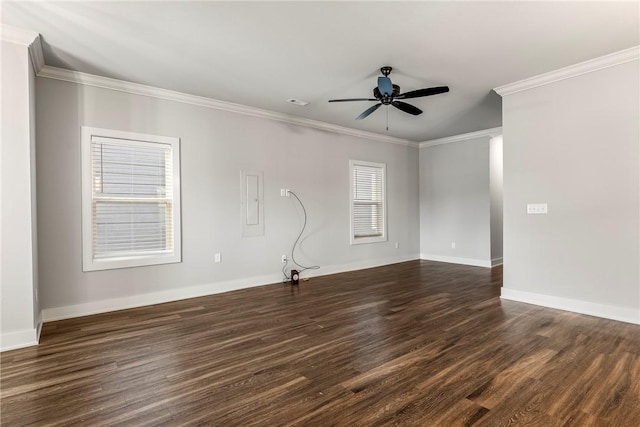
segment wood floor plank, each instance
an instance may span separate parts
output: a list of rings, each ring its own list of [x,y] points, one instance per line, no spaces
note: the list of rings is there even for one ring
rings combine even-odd
[[[121,425],[178,426],[205,425],[372,426],[376,425],[421,426],[596,426],[637,427],[640,423],[640,326],[633,325],[499,299],[502,267],[490,269],[424,261],[414,261],[316,278],[294,287],[284,284],[267,285],[223,294],[47,323],[38,346],[0,354],[0,422],[3,426],[42,425]]]

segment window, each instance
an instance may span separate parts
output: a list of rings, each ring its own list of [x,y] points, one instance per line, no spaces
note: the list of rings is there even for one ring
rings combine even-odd
[[[180,207],[179,139],[87,127],[82,127],[82,212],[83,234],[83,271],[88,271],[159,264],[181,262]]]
[[[387,240],[386,229],[386,197],[385,182],[386,164],[350,160],[351,211],[351,244],[379,242]]]

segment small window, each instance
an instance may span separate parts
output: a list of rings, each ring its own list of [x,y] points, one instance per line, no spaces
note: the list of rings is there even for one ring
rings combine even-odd
[[[386,194],[385,183],[386,164],[350,160],[351,211],[351,244],[369,243],[387,241],[386,224]]]
[[[88,271],[181,262],[179,138],[164,137],[87,127],[82,127],[82,177],[83,271]]]

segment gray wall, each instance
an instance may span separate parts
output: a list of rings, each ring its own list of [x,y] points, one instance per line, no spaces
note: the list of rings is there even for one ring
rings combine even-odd
[[[639,176],[640,106],[639,70],[638,60],[506,96],[503,100],[504,174],[504,288],[634,310],[640,308],[639,245],[640,191]],[[526,203],[548,203],[548,215],[526,215]]]
[[[281,254],[288,254],[302,223],[301,213],[293,198],[280,197],[280,188],[288,188],[297,193],[306,205],[310,220],[297,259],[304,263],[323,266],[316,274],[417,258],[419,252],[418,219],[418,149],[342,135],[212,109],[43,78],[37,78],[38,186],[41,295],[43,309],[61,307],[159,292],[178,297],[184,288],[207,285],[209,291],[222,291],[232,288],[280,280]],[[82,125],[177,137],[181,138],[182,196],[182,263],[82,273],[81,234],[80,129]],[[349,241],[349,159],[387,163],[388,242],[350,246]],[[265,236],[243,238],[240,219],[240,170],[264,171]],[[214,263],[215,252],[222,253],[222,263]]]
[[[2,105],[2,139],[0,159],[1,205],[1,257],[2,263],[0,267],[1,315],[1,323],[2,349],[36,343],[36,330],[39,318],[39,309],[36,295],[38,287],[36,216],[35,169],[34,149],[35,145],[33,102],[35,98],[34,73],[30,60],[27,46],[2,41],[2,69],[1,73]]]
[[[489,137],[483,137],[468,140],[420,148],[420,239],[421,257],[428,259],[468,263],[489,264],[491,255],[490,226]],[[453,241],[456,245],[455,249],[450,246]]]

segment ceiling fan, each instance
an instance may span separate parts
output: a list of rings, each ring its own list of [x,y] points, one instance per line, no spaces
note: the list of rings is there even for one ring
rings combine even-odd
[[[388,77],[392,70],[391,66],[383,66],[380,70],[383,75],[378,77],[378,85],[373,90],[373,98],[332,99],[327,102],[376,101],[380,102],[369,108],[357,117],[356,120],[362,120],[378,109],[381,105],[391,105],[408,114],[417,115],[422,114],[422,110],[412,105],[398,100],[429,96],[449,92],[449,86],[443,86],[420,89],[400,94],[400,88],[397,84],[392,84],[391,79]]]

